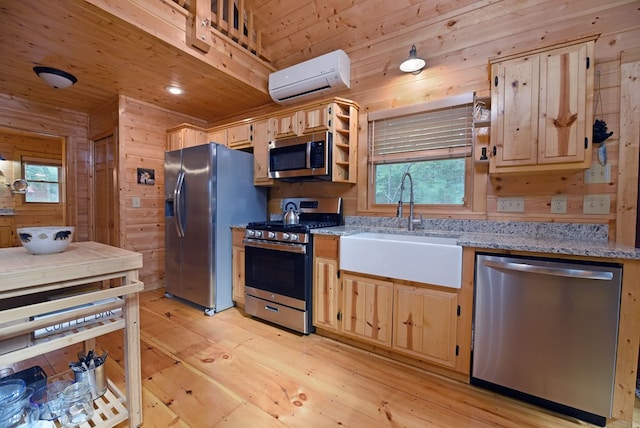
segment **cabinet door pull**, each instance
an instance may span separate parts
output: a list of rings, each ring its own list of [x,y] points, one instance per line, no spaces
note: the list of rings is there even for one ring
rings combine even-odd
[[[497,88],[498,84],[498,76],[495,76],[494,79],[494,86],[496,86]]]
[[[492,153],[493,151],[493,156],[496,156],[497,152],[497,149],[495,145],[493,147]]]

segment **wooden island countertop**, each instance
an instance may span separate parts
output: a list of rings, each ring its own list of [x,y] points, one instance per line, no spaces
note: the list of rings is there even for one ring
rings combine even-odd
[[[88,241],[72,243],[64,252],[44,255],[32,255],[23,247],[0,248],[0,297],[11,297],[4,293],[15,295],[23,294],[19,290],[28,293],[27,288],[44,284],[48,284],[81,278],[96,277],[113,273],[140,269],[142,265],[142,254],[96,242]]]

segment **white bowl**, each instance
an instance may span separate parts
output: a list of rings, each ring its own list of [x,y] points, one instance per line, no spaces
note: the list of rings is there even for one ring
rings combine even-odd
[[[36,255],[58,253],[64,251],[73,240],[74,227],[60,226],[49,226],[47,227],[32,227],[18,228],[17,231],[21,242],[28,252]]]

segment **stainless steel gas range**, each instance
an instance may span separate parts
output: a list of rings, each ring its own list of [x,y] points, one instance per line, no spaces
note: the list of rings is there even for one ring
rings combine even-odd
[[[312,319],[313,237],[311,230],[315,228],[343,225],[342,198],[289,198],[282,201],[283,212],[293,211],[299,215],[295,224],[287,224],[283,221],[274,221],[248,224],[245,233],[245,313],[305,334],[313,333]]]

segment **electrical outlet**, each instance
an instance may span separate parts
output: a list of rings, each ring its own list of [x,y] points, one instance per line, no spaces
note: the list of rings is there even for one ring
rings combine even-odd
[[[524,197],[499,197],[497,200],[497,212],[524,212]]]
[[[132,200],[132,207],[135,208],[140,208],[141,204],[140,197],[133,197]]]
[[[585,195],[583,202],[583,214],[610,214],[610,195]]]
[[[604,167],[599,163],[595,163],[589,169],[585,170],[584,180],[586,184],[606,183],[610,183],[611,177],[611,166],[608,162]]]
[[[568,200],[566,195],[556,195],[551,198],[551,213],[558,214],[565,214],[567,211]]]

